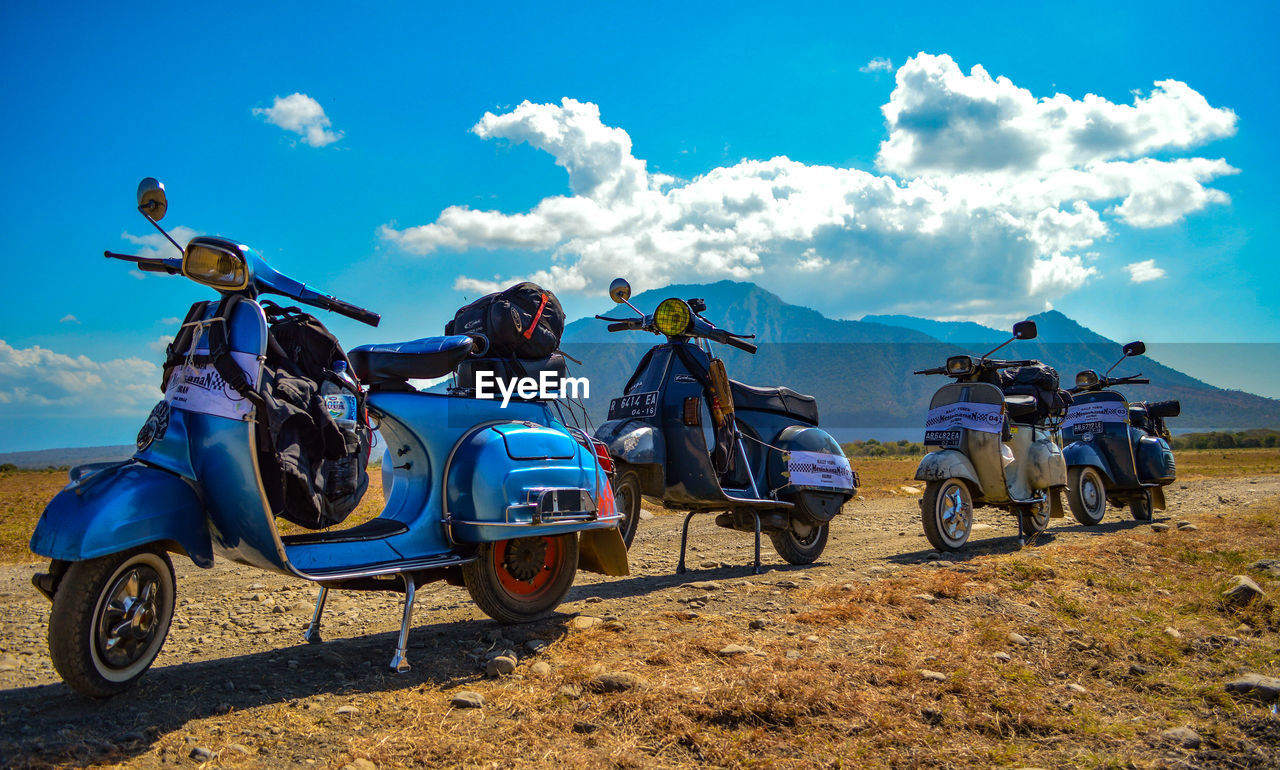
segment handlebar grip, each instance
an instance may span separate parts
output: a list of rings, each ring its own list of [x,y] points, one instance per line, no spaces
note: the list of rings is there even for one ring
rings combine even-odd
[[[1135,384],[1150,384],[1150,378],[1139,378],[1135,379],[1129,380],[1130,383]]]
[[[330,298],[326,303],[330,310],[368,325],[376,327],[380,323],[381,315],[335,298]]]
[[[631,329],[636,328],[629,322],[619,322],[617,323],[611,323],[607,326],[607,330],[611,332],[631,330]]]
[[[749,343],[730,337],[728,337],[724,343],[740,349],[751,354],[755,354],[759,348],[756,345]]]

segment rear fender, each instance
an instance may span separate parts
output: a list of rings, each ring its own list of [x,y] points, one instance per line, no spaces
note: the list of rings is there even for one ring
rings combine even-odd
[[[968,457],[961,452],[953,449],[943,449],[927,454],[920,462],[914,478],[920,481],[941,481],[951,478],[963,478],[972,485],[975,496],[983,497],[983,491],[975,469]]]
[[[55,496],[42,513],[30,543],[31,552],[54,560],[78,561],[100,557],[151,543],[162,543],[167,550],[187,554],[199,567],[211,567],[213,563],[212,547],[203,505],[199,495],[192,485],[175,474],[135,462],[98,469],[79,469],[83,473]]]
[[[1096,468],[1102,476],[1107,486],[1114,486],[1113,475],[1108,464],[1095,447],[1086,442],[1078,441],[1070,444],[1063,450],[1063,456],[1068,467],[1088,466]]]

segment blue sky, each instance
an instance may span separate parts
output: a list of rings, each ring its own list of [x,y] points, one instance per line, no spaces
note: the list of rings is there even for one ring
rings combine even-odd
[[[573,317],[600,309],[608,270],[628,273],[637,287],[729,277],[754,281],[836,318],[892,311],[994,322],[1052,306],[1109,337],[1164,342],[1280,342],[1273,181],[1280,177],[1273,44],[1279,15],[1274,4],[1007,4],[960,12],[953,3],[858,7],[853,4],[488,4],[472,7],[390,3],[349,5],[263,3],[121,11],[90,4],[5,4],[0,12],[5,119],[0,132],[5,179],[0,210],[10,288],[0,310],[0,450],[128,442],[156,396],[158,348],[188,304],[207,292],[182,278],[142,277],[99,254],[145,248],[149,227],[133,210],[133,190],[142,176],[161,177],[171,195],[167,227],[241,238],[286,273],[385,315],[379,330],[334,318],[331,326],[348,345],[437,334],[459,304],[493,284],[534,275],[554,285]],[[1061,114],[1077,116],[1102,133],[1053,133]]]

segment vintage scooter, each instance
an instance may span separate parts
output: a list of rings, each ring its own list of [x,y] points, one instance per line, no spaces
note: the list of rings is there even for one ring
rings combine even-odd
[[[839,444],[818,426],[816,399],[785,388],[752,387],[727,378],[723,362],[712,356],[711,341],[754,353],[757,348],[742,336],[719,329],[701,315],[707,309],[703,300],[664,299],[650,315],[630,305],[631,288],[621,277],[610,285],[610,298],[635,310],[637,318],[596,317],[610,322],[609,331],[645,330],[668,338],[645,353],[620,397],[611,400],[607,421],[596,430],[595,437],[605,442],[615,463],[614,494],[623,517],[622,534],[629,545],[638,525],[642,496],[688,513],[683,522],[678,573],[684,573],[689,521],[699,512],[722,511],[715,524],[755,534],[755,572],[760,572],[760,533],[767,532],[776,552],[789,563],[799,565],[815,562],[826,547],[830,521],[856,492],[857,480]]]
[[[1164,510],[1166,506],[1163,488],[1176,480],[1176,466],[1164,419],[1180,414],[1180,401],[1172,400],[1152,403],[1127,401],[1121,393],[1110,389],[1118,385],[1150,384],[1141,374],[1117,378],[1107,376],[1126,358],[1143,355],[1146,349],[1143,342],[1135,341],[1124,346],[1122,357],[1100,376],[1095,370],[1080,371],[1076,376],[1076,386],[1072,388],[1073,400],[1062,426],[1064,435],[1075,439],[1063,450],[1068,469],[1068,504],[1075,518],[1088,527],[1102,521],[1107,501],[1118,508],[1127,504],[1135,520],[1146,521],[1152,518],[1153,510]]]
[[[103,698],[125,690],[147,670],[160,651],[175,611],[175,576],[169,553],[184,554],[200,567],[212,567],[215,556],[319,584],[319,598],[304,639],[319,643],[321,615],[330,589],[403,591],[406,599],[391,669],[407,671],[406,647],[416,587],[438,579],[465,586],[483,611],[502,622],[524,622],[549,612],[565,597],[578,568],[626,575],[626,554],[607,476],[587,435],[571,433],[545,403],[492,401],[415,391],[406,380],[444,377],[473,355],[471,337],[451,336],[356,348],[348,355],[359,379],[369,386],[366,406],[387,444],[395,466],[382,515],[352,528],[281,536],[264,487],[257,440],[269,329],[260,296],[274,293],[375,326],[380,316],[319,292],[272,269],[254,249],[224,238],[194,237],[175,259],[105,253],[147,271],[180,274],[227,295],[241,295],[225,318],[196,318],[191,361],[207,360],[212,328],[225,325],[224,342],[250,388],[237,392],[212,365],[184,364],[139,434],[136,453],[129,461],[78,466],[70,471],[70,483],[44,509],[31,540],[30,550],[53,561],[33,582],[52,603],[48,639],[53,665],[68,684],[84,694]],[[168,206],[162,184],[147,178],[138,189],[138,208],[157,229]]]
[[[921,507],[924,530],[929,542],[938,550],[955,551],[963,547],[971,534],[975,507],[993,506],[1014,512],[1018,517],[1020,546],[1029,534],[1037,534],[1047,528],[1050,518],[1064,515],[1060,494],[1067,481],[1067,468],[1057,441],[1055,415],[1044,398],[1031,392],[1006,394],[1000,370],[1039,365],[1034,360],[996,360],[988,357],[1014,340],[1033,340],[1037,335],[1035,323],[1029,320],[1014,324],[1012,338],[980,358],[963,355],[949,357],[945,366],[918,371],[913,374],[944,374],[956,381],[939,389],[932,398],[926,423],[925,444],[941,448],[924,456],[914,478],[926,482]]]

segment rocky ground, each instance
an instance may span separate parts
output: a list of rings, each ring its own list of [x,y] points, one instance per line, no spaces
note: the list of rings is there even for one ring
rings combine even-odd
[[[829,641],[813,627],[786,623],[788,617],[811,612],[827,592],[896,577],[920,581],[947,572],[969,582],[984,556],[1017,552],[1016,525],[1010,515],[983,509],[968,549],[958,556],[932,554],[921,531],[917,498],[910,490],[895,498],[851,502],[836,523],[822,561],[808,568],[787,567],[763,541],[765,575],[750,574],[751,536],[715,528],[710,516],[694,518],[687,575],[675,575],[681,515],[647,511],[631,553],[631,577],[611,579],[581,573],[558,617],[523,627],[501,627],[478,612],[463,589],[438,583],[419,590],[410,642],[411,673],[396,676],[386,671],[399,622],[400,594],[332,593],[324,623],[325,644],[308,646],[300,640],[318,591],[311,585],[224,562],[207,571],[176,558],[179,604],[173,628],[157,664],[133,691],[103,703],[80,697],[60,682],[48,658],[45,635],[50,604],[29,585],[38,564],[0,565],[0,766],[59,764],[259,763],[370,767],[382,740],[404,741],[405,709],[426,709],[436,728],[463,713],[472,689],[484,691],[485,675],[516,669],[515,677],[552,677],[571,668],[575,675],[551,695],[573,701],[586,681],[599,690],[627,690],[636,684],[632,673],[590,669],[589,661],[575,661],[575,636],[611,631],[662,664],[665,629],[709,622],[705,635],[721,657],[764,655],[757,632],[766,633],[782,663],[812,656]],[[1170,510],[1156,515],[1157,523],[1194,522],[1280,494],[1280,476],[1192,481],[1169,488]],[[1085,529],[1070,518],[1056,521],[1029,551],[1090,544],[1150,528],[1131,520],[1127,511],[1110,509],[1102,525]],[[551,759],[484,751],[472,757],[454,752],[434,757],[452,764],[538,764]],[[1279,756],[1280,730],[1274,718],[1256,723],[1263,758]],[[588,747],[599,725],[586,715],[566,722]],[[920,672],[945,683],[946,655]],[[670,755],[644,748],[653,762],[670,765]],[[931,606],[945,590],[916,596]],[[455,728],[464,732],[475,730],[474,719]],[[852,621],[874,627],[873,616]],[[432,754],[418,753],[416,761],[432,761]],[[737,764],[721,755],[710,762]]]

